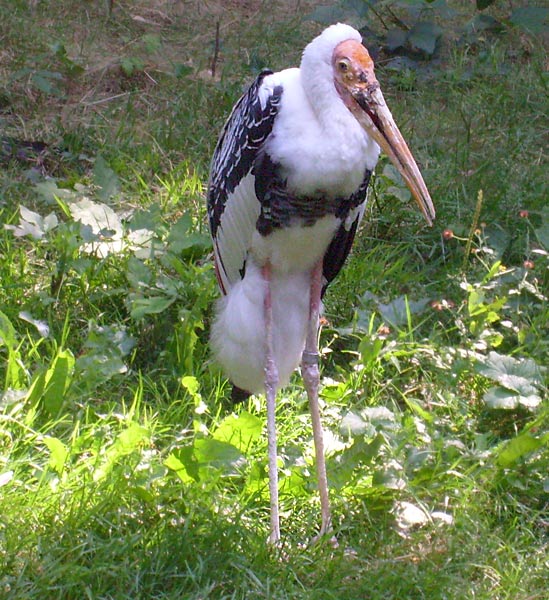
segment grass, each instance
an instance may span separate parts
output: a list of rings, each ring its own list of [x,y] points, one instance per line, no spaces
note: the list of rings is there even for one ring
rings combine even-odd
[[[0,596],[7,599],[82,598],[288,599],[427,598],[533,599],[545,597],[547,588],[548,415],[547,400],[548,329],[547,196],[544,50],[539,39],[511,30],[443,50],[433,70],[378,69],[387,100],[421,164],[437,208],[437,224],[427,230],[410,208],[402,185],[383,159],[378,168],[368,215],[350,260],[326,297],[322,394],[334,519],[340,546],[308,545],[319,521],[309,416],[301,382],[297,375],[278,400],[283,547],[275,552],[265,544],[269,524],[263,400],[254,397],[244,406],[230,407],[226,382],[209,359],[207,337],[216,288],[205,225],[204,188],[216,135],[243,85],[265,63],[276,69],[297,62],[303,45],[320,27],[294,16],[294,5],[282,3],[269,10],[258,2],[230,10],[216,4],[116,3],[110,18],[103,3],[67,2],[52,15],[46,3],[0,5],[0,128],[5,136],[48,143],[44,152],[24,157],[0,154],[0,247]],[[217,18],[221,24],[221,50],[215,79],[209,76]]]

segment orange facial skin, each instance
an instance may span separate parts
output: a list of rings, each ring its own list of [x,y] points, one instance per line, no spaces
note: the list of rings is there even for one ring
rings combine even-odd
[[[347,40],[337,45],[332,56],[335,87],[343,101],[369,136],[374,139],[401,173],[426,220],[430,226],[435,218],[435,210],[430,196],[416,162],[399,130],[385,101],[374,72],[374,64],[366,48],[356,40]]]
[[[332,62],[334,70],[334,79],[336,87],[346,105],[350,108],[354,101],[353,96],[360,93],[366,93],[370,90],[379,88],[379,84],[375,76],[374,69],[374,63],[367,50],[362,44],[355,40],[347,40],[337,45],[333,53]]]

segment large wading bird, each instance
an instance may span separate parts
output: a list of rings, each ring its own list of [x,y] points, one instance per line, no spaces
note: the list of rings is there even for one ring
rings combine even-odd
[[[299,68],[290,68],[277,73],[264,69],[235,106],[224,127],[213,156],[207,200],[210,230],[213,240],[216,273],[223,296],[218,304],[211,334],[211,344],[215,357],[234,384],[233,399],[237,401],[262,391],[266,392],[271,523],[269,540],[274,543],[280,539],[275,412],[275,395],[300,363],[311,412],[322,517],[320,535],[331,534],[332,530],[318,397],[318,326],[322,295],[344,264],[365,208],[367,188],[381,148],[399,170],[429,225],[436,216],[433,204],[416,163],[390,113],[375,76],[373,62],[355,29],[342,23],[328,27],[305,48]]]

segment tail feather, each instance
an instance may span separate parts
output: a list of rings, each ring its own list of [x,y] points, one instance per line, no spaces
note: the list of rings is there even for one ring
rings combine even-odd
[[[238,404],[246,401],[251,395],[251,393],[247,391],[242,389],[235,385],[233,385],[230,398],[234,404]]]
[[[266,353],[265,313],[264,308],[266,285],[260,269],[252,261],[248,261],[244,278],[232,287],[227,295],[218,302],[216,318],[212,327],[211,344],[215,357],[235,386],[250,393],[259,393],[264,391],[264,372]],[[271,292],[274,325],[273,330],[273,351],[279,374],[279,385],[286,385],[292,373],[299,364],[304,346],[309,308],[309,292],[310,280],[309,273],[296,273],[278,278],[277,271],[272,271]],[[243,397],[238,390],[237,397]]]

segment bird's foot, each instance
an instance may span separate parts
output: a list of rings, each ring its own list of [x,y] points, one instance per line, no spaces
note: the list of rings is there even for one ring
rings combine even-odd
[[[312,538],[310,543],[311,547],[320,543],[327,543],[327,545],[333,549],[337,549],[339,547],[339,543],[332,530],[324,532],[321,532]]]

